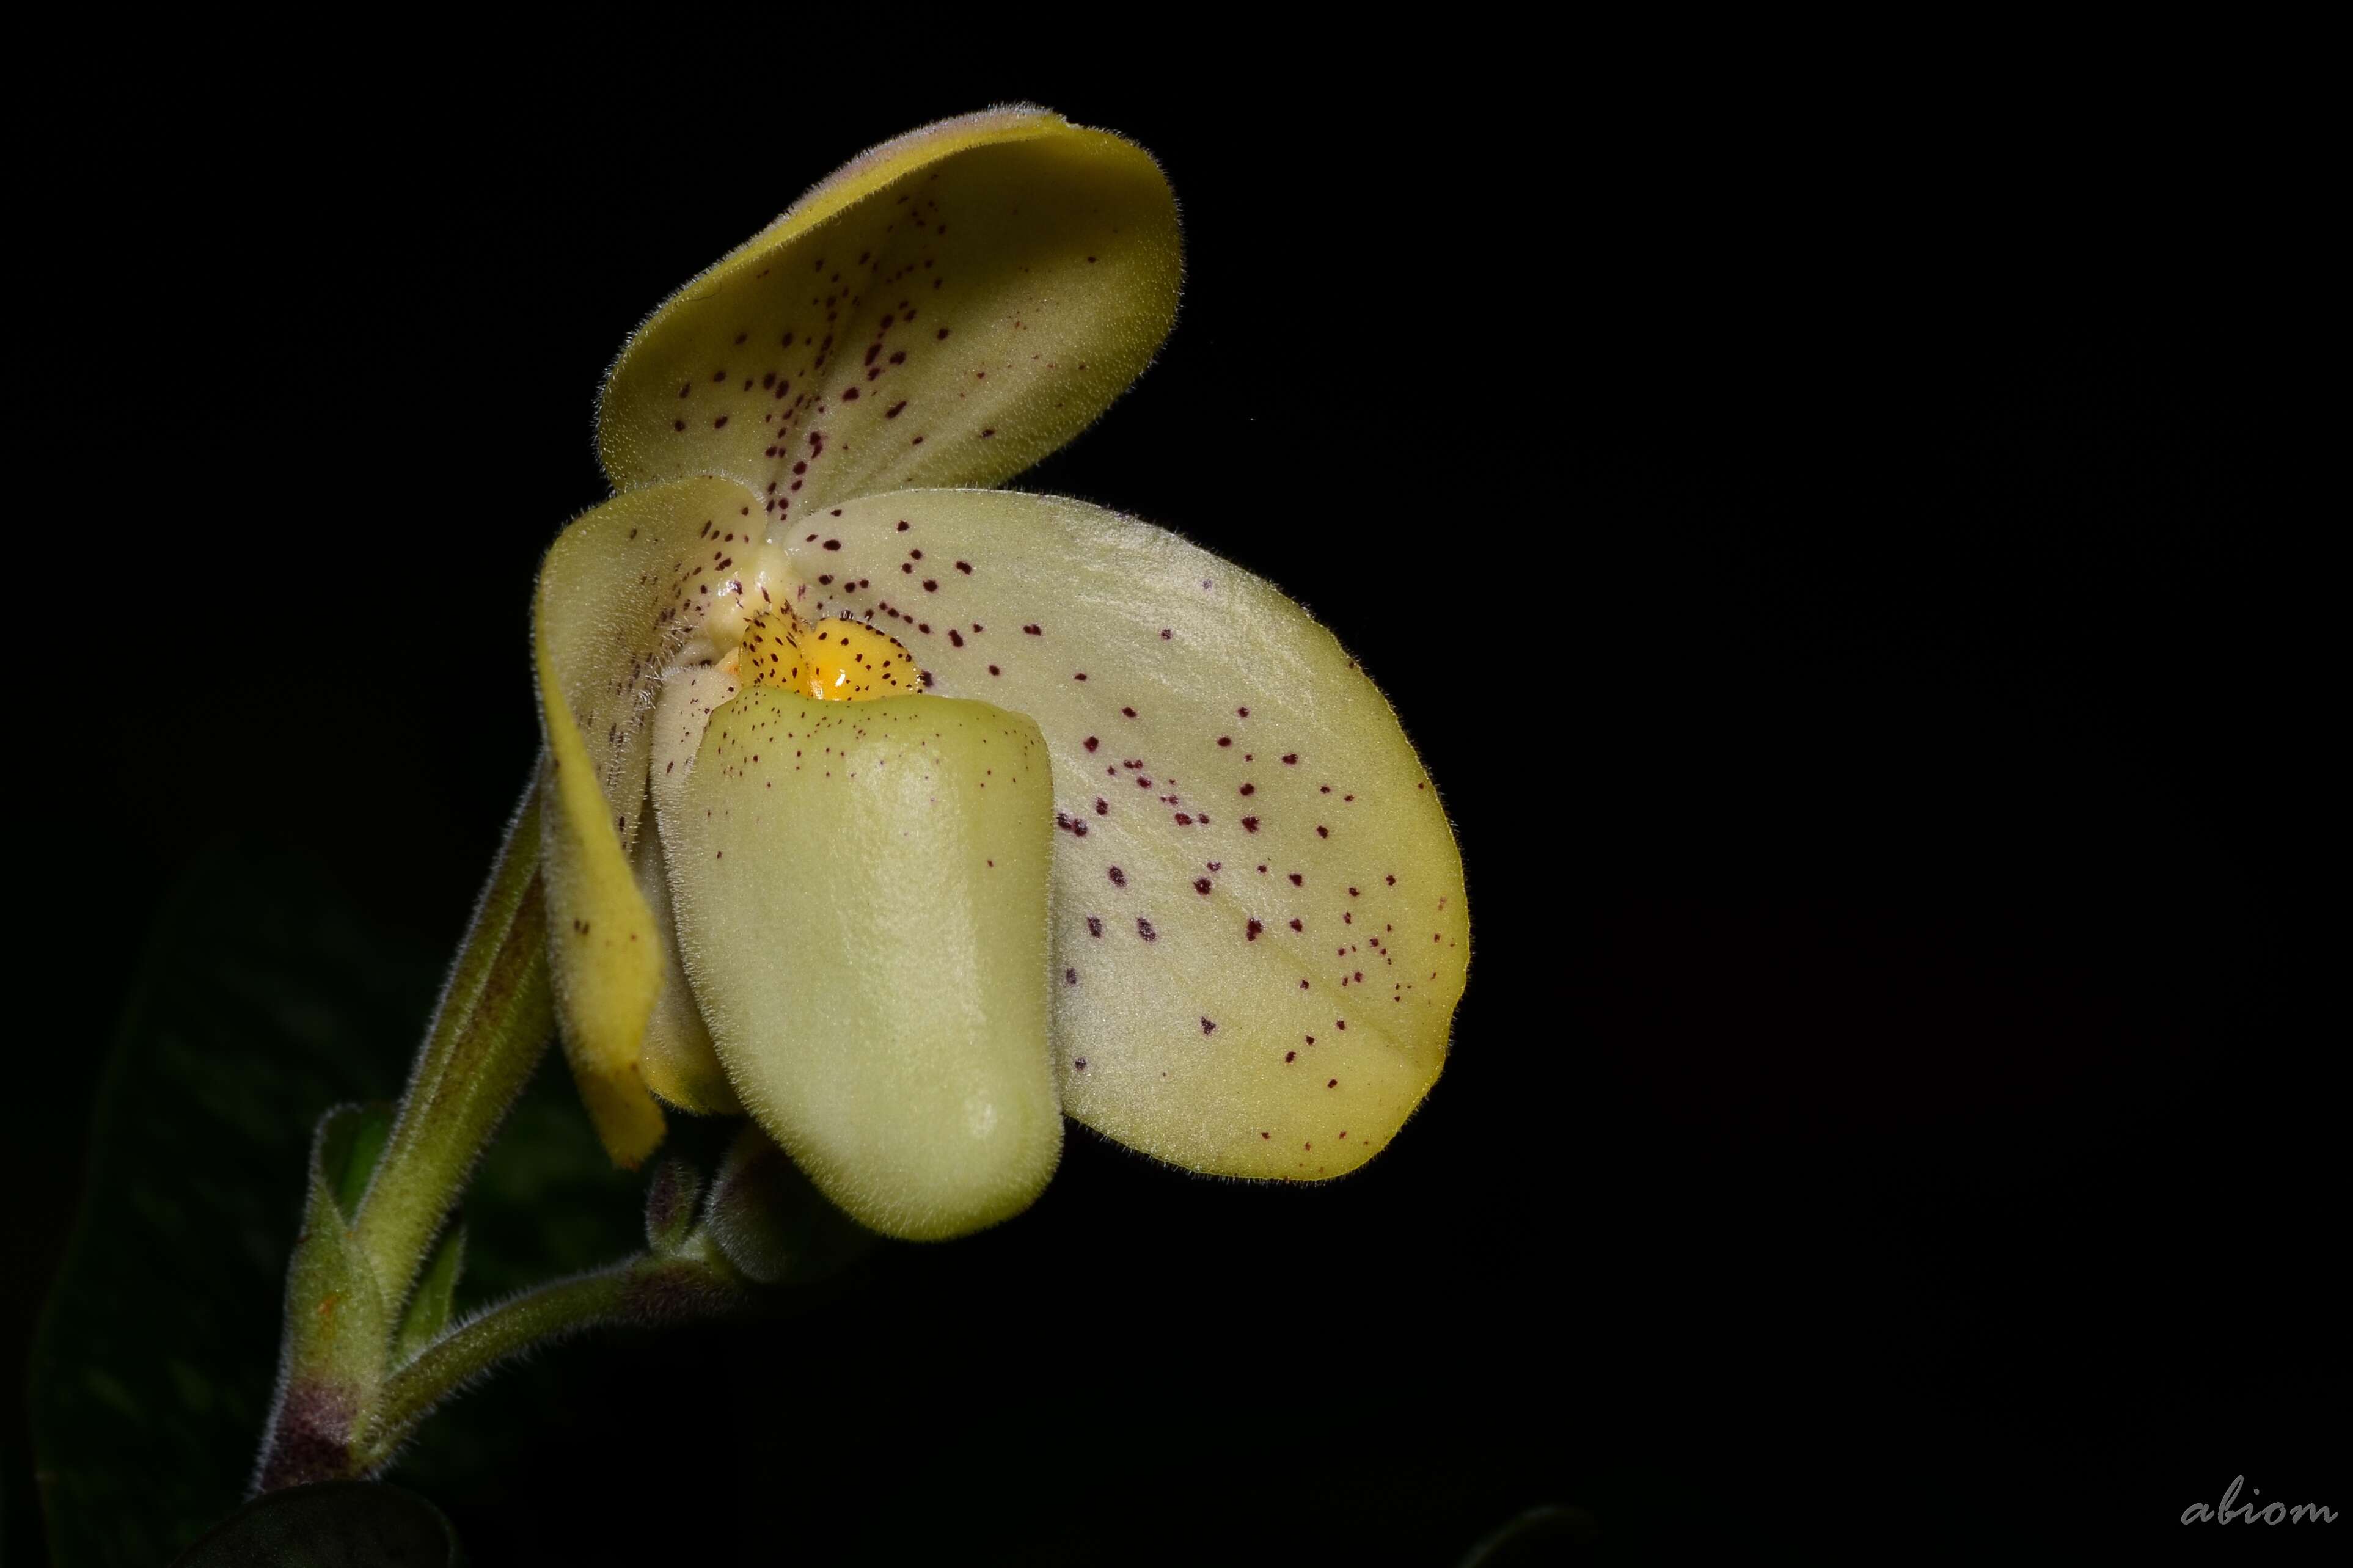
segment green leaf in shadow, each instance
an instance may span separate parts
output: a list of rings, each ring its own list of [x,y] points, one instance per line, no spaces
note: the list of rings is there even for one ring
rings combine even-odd
[[[285,1272],[302,1208],[313,1129],[329,1108],[396,1089],[438,980],[438,957],[370,926],[328,888],[316,869],[290,857],[221,848],[192,868],[161,915],[135,977],[98,1097],[83,1206],[35,1343],[29,1404],[51,1558],[60,1564],[163,1562],[241,1502],[272,1390]]]
[[[176,1568],[454,1568],[464,1561],[453,1530],[438,1509],[415,1494],[381,1483],[334,1481],[289,1489],[258,1499],[211,1531],[174,1563]]]
[[[193,867],[166,905],[141,963],[99,1095],[83,1205],[37,1338],[29,1410],[52,1560],[61,1565],[161,1563],[237,1509],[246,1495],[276,1375],[286,1269],[301,1214],[314,1126],[334,1107],[375,1100],[404,1084],[449,955],[373,924],[332,890],[316,868],[290,856],[224,848]],[[551,1053],[474,1174],[463,1222],[445,1235],[402,1326],[404,1351],[472,1309],[551,1279],[609,1263],[643,1247],[643,1182],[605,1158],[556,1053]],[[574,1395],[579,1352],[533,1360],[507,1371],[424,1426],[392,1472],[452,1510],[495,1505],[505,1460]],[[356,1203],[382,1146],[367,1115],[337,1116],[321,1155],[340,1203]],[[736,1123],[679,1118],[671,1145],[702,1170],[717,1165]]]

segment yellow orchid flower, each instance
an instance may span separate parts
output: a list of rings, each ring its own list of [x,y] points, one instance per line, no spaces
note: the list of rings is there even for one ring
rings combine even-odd
[[[1082,502],[991,489],[1079,432],[1141,373],[1174,321],[1181,259],[1175,199],[1154,160],[1131,142],[1029,107],[944,121],[860,156],[659,309],[625,346],[603,390],[597,439],[617,497],[573,522],[545,558],[535,601],[550,965],[566,1057],[611,1156],[635,1166],[662,1138],[663,1110],[749,1113],[839,1206],[885,1235],[930,1239],[976,1231],[1027,1206],[1056,1166],[1065,1113],[1126,1146],[1198,1173],[1300,1181],[1343,1174],[1388,1144],[1440,1074],[1469,955],[1461,864],[1434,787],[1379,691],[1320,626],[1275,587],[1160,529]]]

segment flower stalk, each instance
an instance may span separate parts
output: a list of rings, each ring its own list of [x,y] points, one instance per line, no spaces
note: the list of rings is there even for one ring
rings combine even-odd
[[[480,1312],[438,1340],[387,1379],[368,1436],[353,1450],[353,1473],[367,1473],[387,1463],[417,1426],[441,1401],[514,1355],[596,1327],[609,1325],[654,1326],[730,1311],[748,1300],[740,1276],[706,1237],[700,1236],[672,1255],[640,1254],[607,1268],[541,1286]]]
[[[544,1053],[554,1028],[545,953],[545,903],[539,878],[540,809],[535,787],[516,813],[421,1049],[392,1131],[356,1216],[357,1243],[387,1300],[405,1300],[426,1255],[478,1159]]]
[[[329,1169],[339,1124],[365,1114],[347,1107],[330,1113],[315,1149],[304,1226],[290,1267],[279,1385],[256,1473],[256,1490],[364,1475],[385,1461],[428,1409],[467,1378],[539,1339],[627,1313],[659,1285],[670,1287],[663,1300],[694,1303],[709,1299],[725,1277],[702,1254],[676,1260],[642,1258],[509,1301],[427,1342],[405,1366],[393,1364],[417,1328],[408,1309],[427,1258],[480,1157],[543,1058],[553,1033],[543,889],[539,877],[540,810],[535,788],[516,812],[372,1173],[355,1205],[339,1197],[349,1173]]]

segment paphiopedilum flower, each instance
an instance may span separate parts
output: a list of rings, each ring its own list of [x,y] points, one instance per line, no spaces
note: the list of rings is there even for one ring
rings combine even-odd
[[[1028,108],[945,121],[861,155],[657,310],[623,349],[600,403],[599,451],[617,497],[572,523],[544,562],[536,604],[551,962],[567,1056],[609,1152],[634,1165],[663,1135],[662,1102],[694,1112],[749,1112],[836,1203],[873,1228],[905,1238],[957,1236],[1018,1212],[1051,1175],[1066,1113],[1124,1145],[1199,1173],[1306,1181],[1344,1173],[1388,1143],[1439,1075],[1469,954],[1461,866],[1434,786],[1382,695],[1324,629],[1273,586],[1158,528],[1080,502],[990,489],[1088,425],[1143,369],[1173,323],[1180,279],[1176,208],[1157,165],[1132,142]]]

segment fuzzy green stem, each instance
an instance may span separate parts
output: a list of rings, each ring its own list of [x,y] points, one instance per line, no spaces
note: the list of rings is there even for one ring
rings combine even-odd
[[[428,1249],[505,1113],[543,1058],[553,1031],[552,993],[545,962],[545,913],[539,873],[539,797],[534,787],[517,812],[447,985],[356,1220],[356,1240],[374,1270],[385,1300],[396,1309],[406,1300]]]
[[[539,876],[539,808],[535,788],[517,812],[439,1003],[387,1140],[355,1213],[348,1213],[313,1154],[312,1193],[290,1271],[280,1379],[256,1473],[256,1489],[266,1490],[352,1474],[355,1448],[369,1431],[390,1369],[392,1341],[429,1248],[505,1113],[539,1063],[553,1032],[552,993],[546,966],[543,899]]]
[[[499,1363],[524,1351],[599,1326],[616,1324],[652,1326],[724,1313],[745,1300],[742,1279],[700,1236],[670,1256],[638,1255],[609,1268],[541,1286],[484,1310],[447,1334],[391,1376],[385,1384],[369,1436],[354,1454],[354,1472],[364,1474],[387,1462],[421,1420],[444,1399]]]

